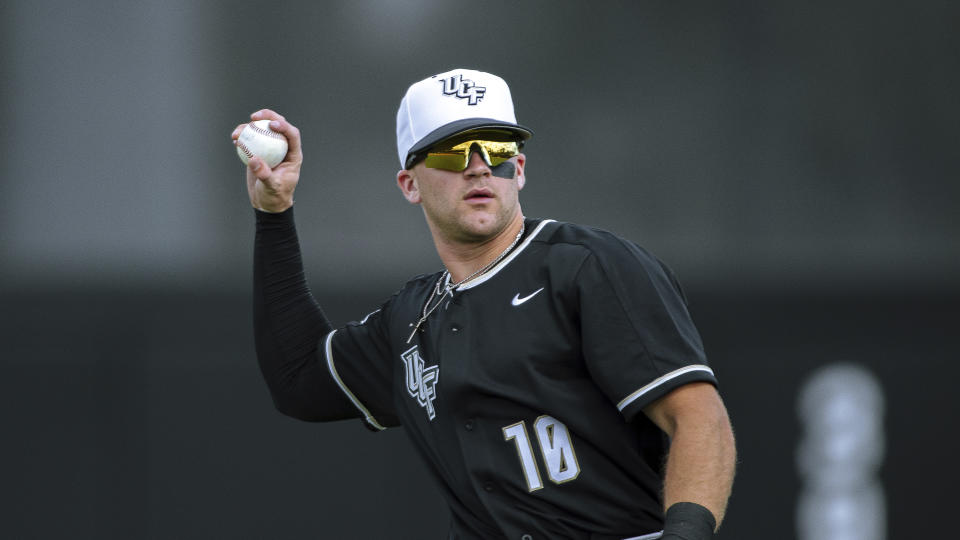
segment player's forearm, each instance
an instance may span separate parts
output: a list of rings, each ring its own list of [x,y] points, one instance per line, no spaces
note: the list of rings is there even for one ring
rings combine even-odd
[[[257,213],[257,228],[254,252],[254,326],[257,355],[262,373],[278,409],[285,414],[304,420],[315,421],[339,419],[355,415],[355,410],[344,402],[342,394],[336,389],[318,356],[318,341],[333,329],[309,290],[304,275],[299,245],[293,218],[293,209],[280,214]]]
[[[693,502],[705,507],[715,516],[717,528],[723,518],[732,487],[736,460],[736,453],[734,439],[727,414],[721,402],[717,401],[717,406],[680,420],[676,425],[671,442],[667,463],[664,488],[664,503],[666,509],[679,502]]]

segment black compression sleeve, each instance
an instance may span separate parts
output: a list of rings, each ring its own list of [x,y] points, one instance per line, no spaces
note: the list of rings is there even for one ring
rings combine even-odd
[[[254,269],[253,300],[255,345],[260,368],[277,408],[284,414],[307,421],[320,421],[356,417],[358,413],[333,380],[319,354],[320,340],[333,329],[307,286],[293,214],[291,209],[277,214],[256,211],[256,235],[254,249]]]
[[[679,502],[672,505],[667,509],[664,527],[664,533],[660,540],[708,540],[713,537],[716,521],[711,511],[699,504],[688,502]]]

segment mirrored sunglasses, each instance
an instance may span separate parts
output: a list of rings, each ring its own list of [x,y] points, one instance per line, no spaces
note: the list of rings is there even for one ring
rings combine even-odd
[[[426,167],[456,172],[461,172],[467,168],[473,151],[479,152],[487,165],[491,167],[496,166],[519,154],[519,144],[515,141],[495,141],[480,139],[472,139],[460,142],[442,143],[430,149],[426,155],[424,162]]]

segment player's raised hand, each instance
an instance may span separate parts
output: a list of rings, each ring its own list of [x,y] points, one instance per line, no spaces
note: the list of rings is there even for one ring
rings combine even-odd
[[[263,109],[251,114],[251,120],[270,120],[269,128],[287,138],[288,148],[286,156],[277,166],[271,169],[261,158],[253,156],[248,160],[246,176],[249,198],[253,207],[268,212],[281,212],[293,206],[293,196],[299,177],[303,157],[299,130],[278,113],[268,109]],[[241,132],[247,124],[240,124],[233,131],[231,137],[235,146]]]

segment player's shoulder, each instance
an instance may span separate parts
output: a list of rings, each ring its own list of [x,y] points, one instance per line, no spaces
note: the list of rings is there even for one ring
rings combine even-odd
[[[434,287],[443,274],[440,270],[432,273],[428,273],[417,275],[411,278],[399,289],[390,297],[395,300],[402,300],[408,297],[412,297],[419,303],[422,299],[423,290],[424,291]]]
[[[420,274],[409,279],[398,291],[398,293],[410,288],[414,289],[421,288],[425,286],[431,286],[435,284],[437,280],[439,280],[443,273],[442,271],[436,271],[436,272]]]
[[[603,228],[562,221],[552,221],[539,237],[541,241],[551,246],[553,251],[576,252],[580,261],[585,262],[591,260],[608,275],[642,271],[648,274],[665,274],[672,281],[676,281],[675,275],[668,265],[649,250],[638,243],[619,234]],[[568,255],[564,260],[571,260]]]
[[[598,227],[563,221],[551,221],[544,229],[544,234],[539,236],[538,240],[549,245],[560,246],[564,245],[575,246],[601,257],[614,256],[621,254],[631,254],[646,259],[656,259],[652,253],[637,243],[617,233]]]
[[[378,308],[374,313],[378,312],[389,313],[397,309],[409,308],[408,304],[413,305],[419,304],[422,300],[424,292],[433,287],[442,274],[442,272],[435,272],[430,274],[423,274],[412,277],[402,286],[394,291],[391,295],[381,302]]]

